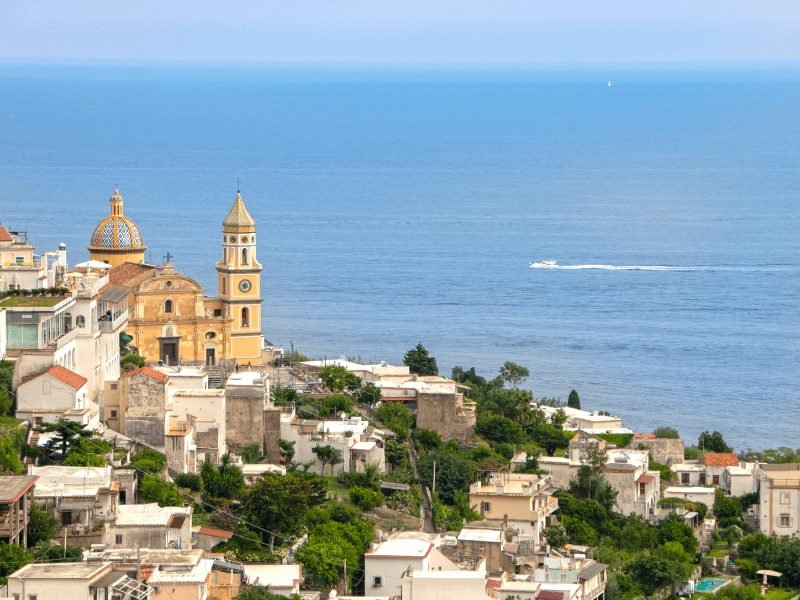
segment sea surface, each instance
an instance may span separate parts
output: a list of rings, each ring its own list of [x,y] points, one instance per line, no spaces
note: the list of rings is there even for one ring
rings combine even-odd
[[[221,223],[239,187],[259,226],[265,336],[274,343],[318,357],[358,356],[365,360],[401,361],[404,351],[421,340],[437,358],[442,373],[460,364],[492,377],[506,359],[530,367],[528,385],[537,396],[565,397],[575,387],[587,408],[612,411],[637,431],[672,424],[692,443],[703,430],[719,430],[738,449],[800,444],[800,70],[651,71],[384,71],[76,65],[0,65],[0,222],[26,231],[42,252],[66,242],[71,263],[83,261],[94,224],[108,213],[108,198],[117,184],[126,200],[125,213],[139,223],[154,264],[171,252],[177,267],[215,293],[214,264],[220,253]],[[530,262],[557,260],[556,268],[529,268]]]

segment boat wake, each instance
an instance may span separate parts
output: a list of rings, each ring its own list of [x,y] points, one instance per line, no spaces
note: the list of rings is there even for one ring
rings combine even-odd
[[[531,262],[529,266],[532,269],[565,270],[596,270],[619,271],[663,271],[696,272],[728,271],[739,272],[779,272],[796,271],[798,267],[785,265],[725,266],[699,266],[649,265],[621,265],[597,264],[559,265],[554,261],[549,260],[537,262]]]

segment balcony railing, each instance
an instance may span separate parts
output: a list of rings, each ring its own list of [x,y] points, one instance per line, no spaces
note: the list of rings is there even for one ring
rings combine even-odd
[[[121,327],[124,321],[128,319],[128,311],[126,310],[116,312],[108,318],[103,317],[97,321],[101,332],[112,333]]]

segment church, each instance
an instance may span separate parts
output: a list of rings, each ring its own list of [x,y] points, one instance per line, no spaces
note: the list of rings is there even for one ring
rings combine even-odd
[[[261,264],[257,261],[256,226],[239,192],[222,224],[221,255],[217,264],[218,298],[207,297],[198,282],[176,270],[169,260],[162,267],[145,263],[146,246],[140,228],[123,213],[124,199],[116,189],[110,199],[110,214],[99,223],[92,234],[88,248],[91,260],[103,262],[110,265],[109,284],[128,291],[129,323],[126,333],[133,338],[131,343],[150,363],[160,360],[167,364],[242,364],[259,365],[263,363],[264,341],[261,329]]]

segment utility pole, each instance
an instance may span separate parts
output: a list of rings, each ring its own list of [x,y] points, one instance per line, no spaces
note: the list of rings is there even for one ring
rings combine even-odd
[[[345,558],[344,561],[344,576],[345,592],[346,596],[348,593],[348,589],[347,568],[347,562]]]

